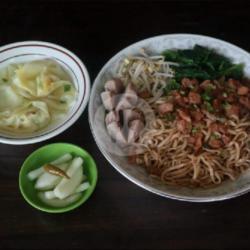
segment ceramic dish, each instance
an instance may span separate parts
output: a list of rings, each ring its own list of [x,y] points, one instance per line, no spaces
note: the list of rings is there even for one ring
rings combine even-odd
[[[56,61],[68,74],[72,80],[76,90],[76,98],[73,105],[64,117],[64,118],[56,123],[49,124],[48,126],[43,129],[28,135],[11,135],[4,132],[0,133],[0,142],[10,144],[14,144],[19,145],[33,143],[46,140],[59,134],[68,128],[80,117],[86,106],[88,101],[90,90],[90,82],[88,73],[86,68],[78,57],[68,50],[60,46],[50,43],[38,41],[27,41],[25,42],[19,42],[0,47],[0,66],[1,68],[13,63],[23,63],[37,60],[50,59]]]
[[[88,152],[77,146],[71,144],[63,143],[55,143],[40,148],[32,153],[24,162],[21,168],[19,175],[19,184],[20,190],[24,198],[29,204],[35,208],[45,212],[52,213],[59,213],[66,212],[72,210],[76,208],[82,204],[90,197],[94,190],[96,185],[97,179],[97,170],[96,165],[93,159]],[[50,162],[67,153],[69,153],[75,156],[82,157],[84,161],[83,165],[83,169],[84,173],[87,177],[87,181],[90,183],[90,187],[82,193],[80,198],[76,201],[69,205],[65,207],[52,207],[44,203],[39,199],[37,195],[38,191],[34,187],[34,181],[30,181],[27,176],[30,171],[35,169],[41,166],[46,163]]]
[[[113,167],[132,182],[149,191],[162,196],[179,200],[198,202],[205,202],[223,200],[244,194],[250,190],[250,171],[247,171],[234,182],[230,181],[225,181],[219,186],[208,189],[203,189],[199,188],[193,189],[188,188],[167,186],[158,180],[150,177],[143,168],[129,164],[127,160],[112,141],[107,133],[104,121],[105,111],[101,103],[100,94],[103,89],[104,83],[113,76],[120,61],[128,55],[133,55],[138,54],[139,49],[143,48],[153,54],[158,54],[167,49],[186,49],[191,48],[196,44],[202,45],[213,49],[227,57],[231,58],[234,63],[245,63],[244,74],[250,78],[250,57],[249,53],[236,46],[224,41],[214,38],[205,36],[189,34],[173,34],[171,35],[164,35],[151,38],[138,42],[124,49],[111,58],[104,66],[96,78],[94,82],[90,98],[89,107],[89,120],[92,132],[99,148],[103,154]]]

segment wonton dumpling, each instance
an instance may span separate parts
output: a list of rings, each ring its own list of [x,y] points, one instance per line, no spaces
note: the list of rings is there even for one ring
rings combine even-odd
[[[31,99],[35,97],[45,97],[51,94],[61,88],[60,95],[64,94],[63,93],[64,85],[72,85],[69,80],[67,76],[61,67],[55,63],[48,60],[42,61],[37,61],[25,64],[21,66],[15,71],[15,75],[13,79],[13,82],[18,92],[25,97]],[[58,99],[61,97],[59,95]]]
[[[7,67],[0,69],[0,130],[16,133],[30,133],[46,127],[49,123],[56,122],[62,119],[69,110],[75,99],[76,91],[69,76],[57,62],[50,60],[41,60],[24,63],[8,65]]]
[[[22,66],[21,66],[15,71],[15,75],[13,79],[13,82],[16,87],[21,89],[22,91],[20,92],[26,91],[28,95],[35,96],[37,95],[37,82],[36,80],[42,70],[44,70],[44,66],[40,65],[42,64],[33,63],[35,64],[29,63]],[[27,95],[24,96],[27,97]]]
[[[0,128],[7,131],[24,132],[33,132],[46,126],[50,122],[51,118],[46,103],[39,101],[32,101],[34,102],[29,102],[27,103],[19,109],[17,109],[13,112],[8,111],[0,112]]]
[[[12,80],[13,75],[15,74],[15,70],[17,69],[17,65],[13,64],[14,65],[10,64],[12,65],[8,65],[8,67],[1,68],[0,71],[0,84],[10,84],[10,83]]]
[[[21,105],[23,101],[23,97],[19,95],[18,95],[13,91],[12,87],[8,84],[0,84],[0,112],[4,110],[11,110]]]

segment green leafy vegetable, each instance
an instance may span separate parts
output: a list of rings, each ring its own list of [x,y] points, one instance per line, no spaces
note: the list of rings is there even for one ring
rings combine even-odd
[[[224,70],[223,75],[229,78],[240,79],[242,78],[243,72],[244,64],[235,64],[237,65],[232,65],[232,66]]]
[[[208,73],[201,69],[197,68],[191,66],[187,68],[183,66],[179,65],[181,66],[176,67],[175,72],[175,76],[178,81],[185,77],[190,78],[202,79],[203,80],[210,79],[210,75]]]
[[[234,64],[227,58],[217,53],[213,50],[199,45],[195,45],[193,49],[179,50],[173,51],[167,50],[162,53],[166,59],[164,60],[173,61],[179,63],[179,66],[174,66],[175,73],[175,77],[179,82],[183,77],[194,78],[201,80],[212,79],[218,79],[222,77],[238,79],[242,78],[243,74],[243,64]]]
[[[176,80],[172,79],[171,80],[166,86],[164,89],[165,94],[168,95],[172,90],[176,90],[180,89],[180,82],[179,84]]]

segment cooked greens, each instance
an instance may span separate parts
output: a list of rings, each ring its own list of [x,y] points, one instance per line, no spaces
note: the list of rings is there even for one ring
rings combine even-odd
[[[162,53],[166,61],[170,61],[177,62],[180,66],[174,66],[175,74],[175,79],[178,81],[185,77],[190,78],[195,78],[200,80],[213,79],[218,79],[223,76],[227,78],[241,79],[243,75],[243,64],[234,64],[227,58],[217,53],[213,50],[199,45],[195,45],[193,49],[175,50],[166,50]]]

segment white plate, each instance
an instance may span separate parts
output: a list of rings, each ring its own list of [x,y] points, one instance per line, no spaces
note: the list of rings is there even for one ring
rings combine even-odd
[[[4,67],[11,63],[17,63],[26,62],[43,59],[51,59],[56,61],[69,73],[76,88],[77,96],[76,100],[73,106],[61,121],[52,124],[43,129],[29,135],[13,135],[6,133],[0,133],[0,142],[10,144],[20,145],[33,143],[46,140],[55,136],[61,133],[71,126],[80,116],[86,107],[88,101],[90,90],[90,82],[88,73],[86,67],[78,57],[68,50],[60,46],[51,43],[38,41],[27,41],[23,42],[13,43],[0,47],[0,67]]]
[[[119,61],[128,55],[138,54],[139,48],[144,48],[148,51],[158,54],[167,49],[184,49],[191,48],[196,44],[202,45],[214,49],[218,52],[230,58],[236,63],[245,63],[245,73],[249,78],[250,74],[250,57],[249,53],[236,46],[224,41],[210,37],[190,34],[173,34],[169,35],[164,35],[151,38],[135,43],[119,52],[106,63],[96,78],[93,85],[89,103],[89,120],[92,132],[99,148],[110,164],[124,176],[134,183],[149,191],[162,196],[180,200],[199,202],[204,202],[228,199],[250,191],[250,171],[247,171],[234,182],[228,180],[218,187],[207,189],[203,189],[199,188],[195,189],[168,186],[150,177],[143,168],[129,164],[125,157],[121,156],[119,151],[114,150],[115,147],[106,131],[104,123],[104,110],[101,105],[100,94],[103,90],[103,85],[114,73],[118,65]]]

